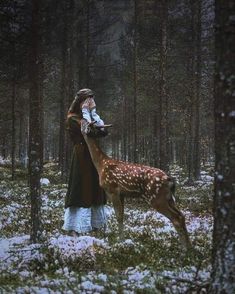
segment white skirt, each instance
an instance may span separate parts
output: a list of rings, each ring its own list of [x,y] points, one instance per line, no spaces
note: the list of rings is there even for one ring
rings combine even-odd
[[[104,204],[100,206],[98,206],[89,208],[85,208],[69,207],[65,209],[63,230],[70,231],[72,230],[77,232],[78,233],[83,233],[90,232],[92,229],[97,228],[103,228],[106,223],[106,217]]]

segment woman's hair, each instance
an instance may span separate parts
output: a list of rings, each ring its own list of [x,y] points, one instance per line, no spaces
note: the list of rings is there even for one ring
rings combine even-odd
[[[91,89],[85,88],[80,90],[79,90],[76,95],[75,98],[69,108],[68,112],[70,112],[78,114],[80,113],[80,106],[81,102],[82,102],[88,97],[93,97],[94,95],[93,91]]]
[[[79,96],[76,95],[75,98],[71,104],[69,108],[68,112],[79,114],[81,110],[80,109],[80,105],[82,101]]]

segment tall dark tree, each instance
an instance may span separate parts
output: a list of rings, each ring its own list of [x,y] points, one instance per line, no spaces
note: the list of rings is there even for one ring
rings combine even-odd
[[[68,139],[67,135],[65,131],[65,123],[66,115],[68,108],[69,104],[73,98],[74,87],[73,86],[73,48],[73,17],[74,1],[70,0],[68,1],[63,1],[61,2],[63,10],[62,24],[63,32],[61,39],[61,75],[60,114],[60,126],[59,147],[59,162],[61,171],[62,179],[67,177],[69,157]]]
[[[60,46],[61,50],[61,84],[60,89],[61,87],[60,100],[60,124],[59,145],[59,163],[61,171],[62,178],[65,178],[66,168],[66,143],[65,124],[66,110],[67,102],[66,104],[67,98],[67,77],[68,49],[68,6],[67,1],[63,1],[61,2],[64,12],[62,18],[62,29],[63,33],[61,36],[61,42]]]
[[[235,216],[235,99],[234,95],[235,87],[234,80],[235,66],[234,59],[235,37],[235,3],[231,0],[226,1],[220,0],[216,0],[216,37],[215,41],[216,47],[216,67],[215,90],[215,150],[216,156],[215,161],[215,169],[216,173],[215,180],[214,211],[213,255],[212,289],[210,293],[234,293],[235,287],[235,222],[234,224]]]
[[[32,8],[31,32],[30,57],[29,71],[30,91],[30,105],[29,128],[29,179],[30,189],[31,211],[31,241],[36,242],[40,241],[42,228],[41,223],[41,190],[40,181],[42,170],[42,147],[43,141],[41,129],[42,127],[41,123],[42,113],[42,103],[40,95],[40,82],[39,69],[40,65],[39,44],[40,39],[39,26],[39,22],[40,18],[39,13],[39,1],[35,0],[31,0]]]
[[[137,40],[138,34],[138,4],[137,6],[138,1],[134,0],[134,27],[133,46],[133,146],[134,144],[133,153],[133,161],[137,163],[137,154],[138,150],[137,141],[137,69],[138,47],[137,49],[138,43],[138,38]]]
[[[195,16],[196,20],[195,21],[195,31],[196,29],[195,36],[196,34],[195,41],[195,75],[194,81],[195,87],[194,93],[195,99],[194,97],[195,111],[195,128],[194,141],[193,150],[194,158],[193,171],[193,175],[195,179],[199,179],[200,175],[200,119],[201,85],[201,53],[202,55],[201,48],[201,9],[202,3],[201,5],[201,0],[197,0],[199,1],[196,1]]]
[[[15,178],[15,163],[16,137],[16,129],[15,125],[16,121],[16,111],[15,113],[16,105],[16,70],[15,51],[15,42],[13,42],[13,49],[12,54],[13,64],[13,68],[12,87],[11,108],[12,129],[12,138],[11,142],[12,148],[11,153],[12,179],[13,181]]]
[[[90,27],[90,12],[91,14],[90,0],[86,0],[86,38],[85,42],[86,46],[86,50],[85,57],[86,63],[85,67],[86,87],[89,87],[90,83],[90,67],[89,69],[90,63]]]
[[[201,1],[190,1],[190,2],[191,26],[191,40],[190,61],[189,68],[190,82],[191,86],[190,89],[191,95],[190,93],[189,118],[189,138],[188,161],[188,173],[189,181],[200,178],[200,109],[201,69]]]
[[[165,1],[160,1],[161,15],[160,13],[161,23],[161,30],[160,53],[160,75],[159,88],[159,92],[160,102],[159,100],[160,108],[160,139],[160,168],[166,171],[170,170],[169,169],[169,154],[168,150],[169,146],[168,127],[168,122],[167,118],[168,114],[168,100],[166,80],[167,56],[167,47],[168,37],[167,30],[168,22],[167,24],[168,18],[168,0],[163,0]]]

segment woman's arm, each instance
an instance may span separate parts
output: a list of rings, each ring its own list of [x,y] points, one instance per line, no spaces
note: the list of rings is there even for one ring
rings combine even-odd
[[[81,109],[83,118],[89,122],[90,124],[92,120],[90,110],[90,98],[87,98],[86,100],[81,103]]]
[[[104,123],[102,119],[100,117],[96,112],[96,108],[94,108],[91,110],[91,114],[92,120],[96,122],[95,125],[100,126],[104,125]]]
[[[82,108],[82,114],[83,118],[89,122],[90,124],[92,120],[90,112],[88,108]]]
[[[89,107],[90,105],[90,111],[92,120],[96,122],[95,125],[100,126],[104,125],[104,123],[102,119],[100,117],[96,112],[96,104],[94,99],[92,98],[90,98],[90,102]]]
[[[100,117],[96,112],[96,106],[95,102],[93,98],[89,97],[83,102],[81,106],[82,114],[83,118],[87,120],[90,124],[93,121],[97,122],[95,124],[95,125],[100,126],[104,125],[104,123],[102,119]]]

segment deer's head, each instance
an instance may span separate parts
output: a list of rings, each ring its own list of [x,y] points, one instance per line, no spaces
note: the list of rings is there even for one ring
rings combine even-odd
[[[111,126],[111,125],[96,126],[94,121],[90,123],[85,120],[81,120],[81,131],[83,135],[83,136],[96,138],[105,137],[107,134],[108,136],[107,128]]]

